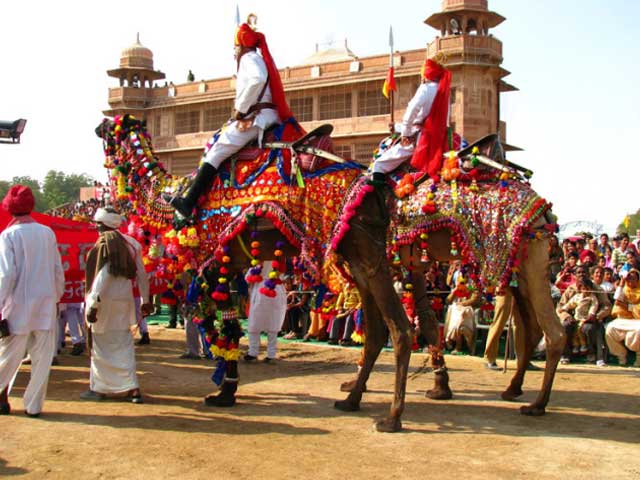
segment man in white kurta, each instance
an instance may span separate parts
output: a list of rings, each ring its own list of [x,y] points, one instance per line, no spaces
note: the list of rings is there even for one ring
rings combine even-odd
[[[132,328],[136,326],[136,315],[132,280],[126,277],[112,275],[109,270],[109,261],[99,271],[86,295],[85,303],[88,321],[95,320],[91,325],[92,339],[90,381],[90,390],[82,394],[81,398],[87,400],[98,400],[109,394],[127,393],[134,403],[142,403],[137,376]],[[142,298],[149,299],[149,284],[142,260],[142,250],[140,244],[128,235],[120,234],[124,239],[130,254],[135,263],[135,278]],[[122,218],[113,211],[98,209],[94,218],[101,232],[118,230]],[[151,304],[143,304],[143,311],[148,314],[151,310]]]
[[[283,283],[276,285],[274,298],[260,293],[261,283],[252,283],[250,287],[250,302],[248,322],[248,327],[249,347],[248,354],[244,357],[246,361],[252,361],[258,358],[260,346],[260,332],[265,331],[268,339],[267,346],[267,356],[265,362],[275,361],[277,348],[277,335],[281,328],[286,314],[287,304],[287,296]],[[264,261],[263,264],[261,274],[264,278],[269,278],[269,274],[272,270],[272,261]]]
[[[10,335],[0,339],[0,413],[6,414],[10,412],[8,394],[22,360],[28,351],[31,359],[31,377],[23,397],[25,413],[30,416],[38,416],[42,410],[46,394],[51,363],[56,350],[56,305],[64,291],[64,273],[54,233],[49,227],[39,224],[29,215],[34,205],[33,194],[27,187],[17,185],[12,187],[2,204],[15,218],[0,235],[0,305],[3,319],[7,321]]]
[[[401,135],[401,140],[397,143],[386,150],[376,159],[373,165],[373,172],[383,174],[389,173],[399,166],[404,162],[412,157],[417,142],[425,120],[430,112],[438,90],[438,82],[425,80],[419,87],[407,106],[402,122],[395,125],[395,131]]]
[[[246,23],[238,28],[236,35],[236,57],[238,66],[236,78],[236,91],[234,105],[235,112],[232,120],[222,128],[221,132],[216,132],[208,143],[198,172],[193,183],[184,197],[177,196],[168,201],[184,218],[190,216],[199,199],[210,187],[222,163],[249,143],[257,139],[261,143],[264,130],[286,118],[290,113],[285,101],[279,74],[271,57],[264,36],[250,28]],[[278,88],[278,98],[274,98],[272,88]],[[261,49],[262,55],[256,50]]]

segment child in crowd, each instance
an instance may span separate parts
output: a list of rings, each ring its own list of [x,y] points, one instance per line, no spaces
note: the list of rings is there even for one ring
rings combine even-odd
[[[593,290],[593,283],[589,279],[581,277],[577,277],[575,283],[577,291],[561,309],[572,314],[574,318],[578,323],[574,336],[572,340],[574,354],[580,353],[584,354],[588,352],[587,338],[582,330],[582,326],[596,315],[599,305],[598,299]]]

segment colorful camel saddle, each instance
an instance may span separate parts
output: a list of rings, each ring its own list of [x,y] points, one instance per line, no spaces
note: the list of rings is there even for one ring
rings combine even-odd
[[[531,189],[530,185],[514,179],[469,183],[447,182],[428,179],[420,184],[411,194],[399,199],[390,195],[388,200],[391,213],[391,225],[387,237],[388,255],[392,259],[400,247],[415,244],[417,249],[424,248],[430,232],[448,229],[452,238],[452,256],[461,258],[470,268],[479,287],[485,291],[501,288],[514,281],[513,275],[518,267],[518,255],[522,242],[531,238],[538,238],[545,232],[552,231],[556,224],[545,224],[541,232],[533,226],[550,211],[551,205]],[[344,201],[343,213],[332,234],[329,256],[336,250],[348,228],[348,223],[364,198],[373,188],[362,178],[353,184]]]
[[[323,155],[331,153],[330,130],[322,129],[317,135],[306,134],[303,139],[309,140],[304,145],[314,147],[307,153],[297,150],[295,143],[301,141],[301,132],[295,122],[286,122],[268,132],[263,141],[263,145],[285,145],[280,148],[259,148],[256,144],[245,147],[232,159],[224,164],[208,195],[200,203],[196,227],[202,231],[205,247],[218,251],[248,228],[262,228],[266,225],[275,227],[289,243],[300,250],[300,259],[308,268],[315,280],[320,276],[319,268],[328,244],[330,235],[336,223],[342,202],[355,179],[362,173],[362,166],[350,161],[337,162],[314,154],[313,148],[319,149]]]

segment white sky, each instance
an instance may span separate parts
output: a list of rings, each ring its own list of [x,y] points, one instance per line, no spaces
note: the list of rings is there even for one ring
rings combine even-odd
[[[348,38],[349,47],[358,56],[386,53],[389,25],[393,25],[396,50],[422,48],[438,34],[422,21],[441,8],[441,0],[405,0],[398,2],[363,0],[272,0],[148,1],[124,2],[7,0],[0,9],[0,120],[29,119],[20,145],[0,145],[0,180],[25,175],[41,180],[49,170],[87,174],[105,182],[101,141],[92,133],[107,105],[108,88],[117,85],[117,80],[107,77],[106,70],[118,67],[120,51],[133,43],[139,31],[142,44],[154,51],[154,67],[166,73],[168,81],[183,83],[190,68],[198,81],[233,74],[232,47],[236,3],[244,19],[249,12],[258,13],[260,30],[266,34],[272,54],[279,68],[295,65],[313,52],[315,43]],[[508,19],[491,32],[504,43],[504,67],[513,73],[504,79],[521,90],[502,95],[502,118],[506,121],[508,142],[526,149],[509,158],[534,170],[533,187],[552,203],[561,223],[577,220],[598,221],[611,233],[627,214],[640,208],[640,166],[631,147],[639,134],[640,96],[638,92],[640,31],[635,23],[640,13],[640,3],[621,0],[489,0],[489,8]],[[401,6],[392,12],[388,5]]]

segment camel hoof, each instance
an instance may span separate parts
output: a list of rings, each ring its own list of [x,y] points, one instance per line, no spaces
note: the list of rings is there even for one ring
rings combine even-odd
[[[543,407],[539,407],[535,405],[525,405],[527,406],[523,406],[520,408],[520,412],[522,415],[533,416],[543,416],[545,413],[545,408]]]
[[[506,401],[513,401],[518,397],[522,395],[523,393],[522,389],[509,388],[501,394],[501,398]]]
[[[343,382],[340,386],[340,391],[345,392],[350,392],[354,390],[357,383],[357,379],[356,379],[345,382]],[[363,389],[362,392],[366,392],[367,391],[366,384],[365,384]]]
[[[385,418],[374,423],[374,427],[376,431],[386,433],[391,433],[398,432],[402,430],[402,424],[399,418]]]
[[[233,407],[236,402],[235,396],[223,395],[222,394],[215,396],[209,396],[205,397],[204,402],[205,406],[214,407]]]
[[[452,392],[449,388],[445,388],[437,387],[426,392],[425,396],[433,400],[448,400],[453,397]]]
[[[334,407],[339,410],[346,412],[350,412],[359,411],[360,407],[359,408],[359,403],[355,403],[348,400],[350,399],[346,399],[341,401],[337,401],[334,403]]]

